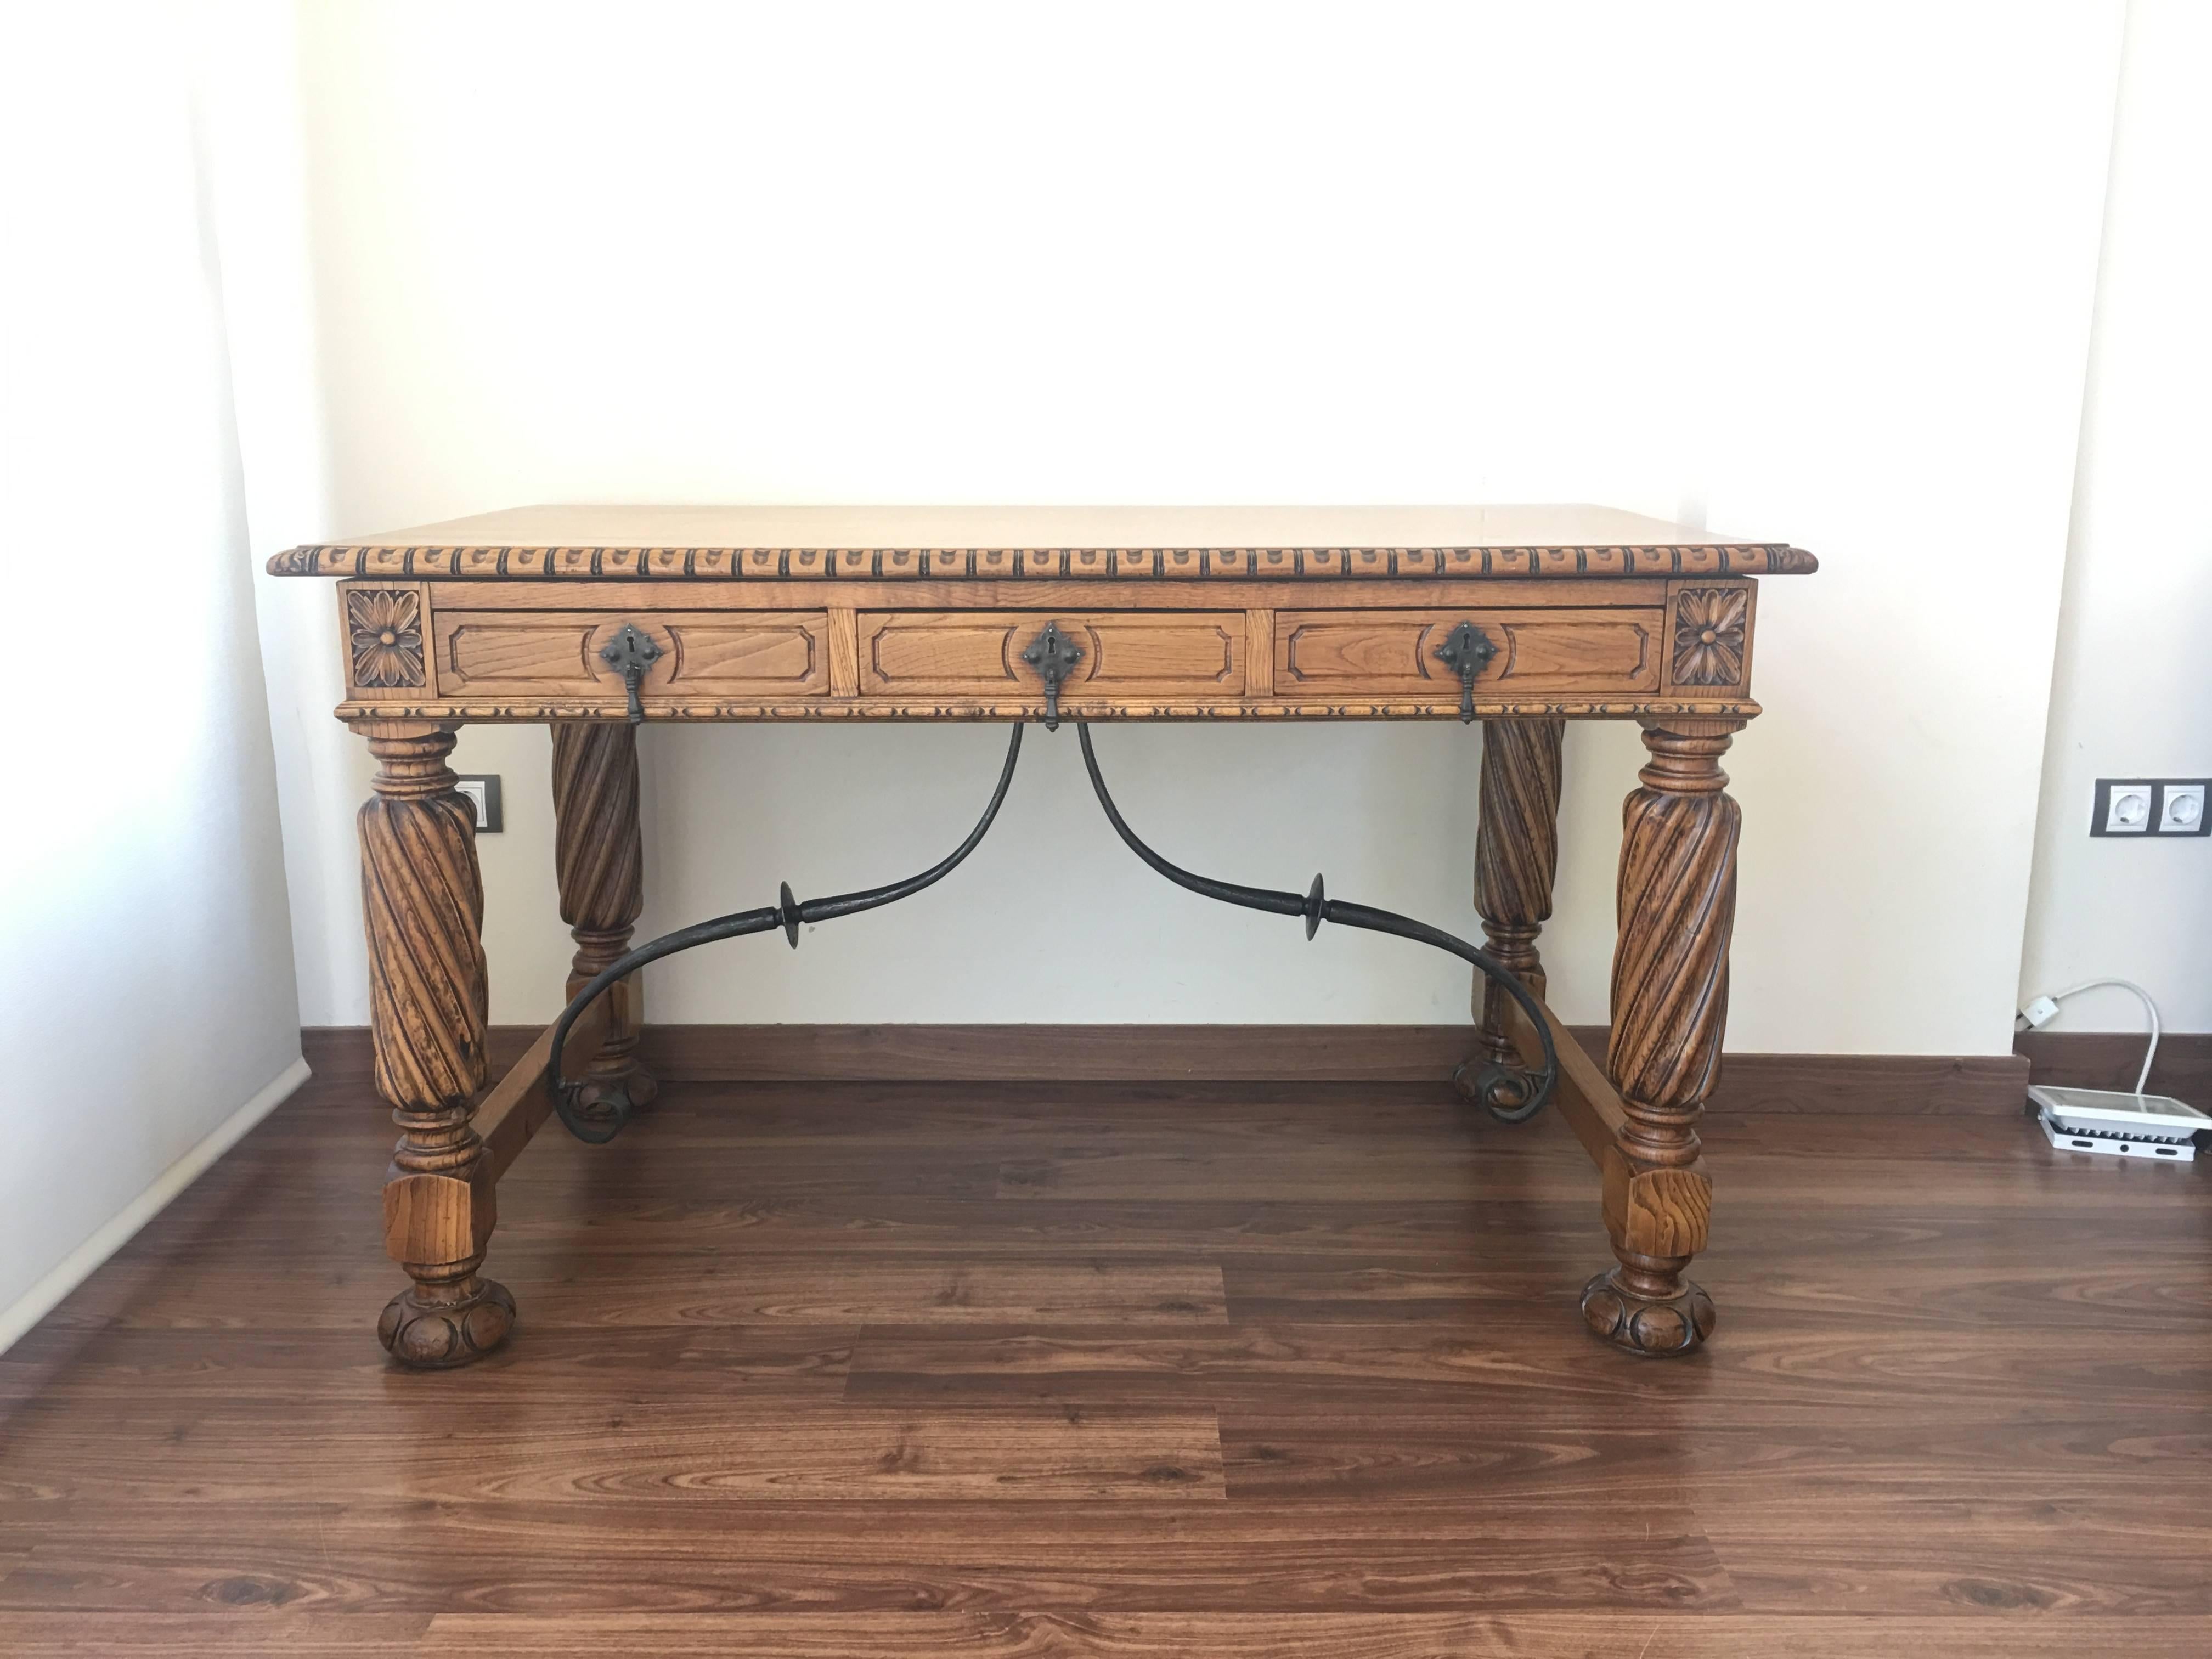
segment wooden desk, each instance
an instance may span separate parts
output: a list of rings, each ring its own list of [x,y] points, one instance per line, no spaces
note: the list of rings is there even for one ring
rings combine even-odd
[[[466,1364],[503,1340],[515,1316],[511,1293],[478,1273],[495,1225],[496,1181],[549,1114],[548,1035],[488,1094],[481,892],[471,813],[446,763],[459,726],[474,720],[551,724],[560,901],[578,945],[570,992],[623,957],[643,901],[634,720],[1480,719],[1484,726],[1474,894],[1492,951],[1540,1000],[1545,979],[1535,941],[1550,910],[1565,720],[1635,719],[1650,756],[1626,804],[1609,1050],[1601,1066],[1547,1016],[1563,1062],[1555,1100],[1601,1173],[1602,1214],[1619,1263],[1585,1286],[1583,1315],[1605,1340],[1646,1354],[1689,1351],[1713,1328],[1713,1304],[1683,1273],[1706,1238],[1711,1194],[1696,1128],[1722,1050],[1740,814],[1718,762],[1749,718],[1757,576],[1813,571],[1811,555],[1594,507],[910,508],[575,507],[523,508],[276,555],[274,574],[336,577],[348,693],[337,714],[366,738],[380,767],[360,818],[377,1085],[402,1130],[385,1188],[387,1248],[413,1282],[384,1310],[379,1334],[398,1359],[418,1366]],[[591,1058],[589,1088],[643,1101],[654,1085],[635,1056],[641,1006],[626,981],[587,1012],[570,1042]],[[1534,1064],[1535,1030],[1510,999],[1479,977],[1470,1047],[1480,1060]]]

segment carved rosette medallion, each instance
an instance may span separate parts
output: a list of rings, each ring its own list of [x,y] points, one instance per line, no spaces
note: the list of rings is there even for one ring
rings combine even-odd
[[[1748,592],[1742,588],[1686,589],[1677,594],[1673,641],[1673,679],[1677,685],[1738,685],[1742,682],[1749,605]]]
[[[419,595],[408,590],[368,589],[348,592],[345,601],[353,684],[360,687],[419,687],[424,684],[423,645]]]

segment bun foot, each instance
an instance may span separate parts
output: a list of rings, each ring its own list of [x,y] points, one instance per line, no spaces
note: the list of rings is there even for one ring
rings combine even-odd
[[[1688,1280],[1678,1280],[1679,1289],[1672,1295],[1655,1298],[1628,1289],[1620,1283],[1617,1267],[1594,1277],[1584,1288],[1581,1301],[1582,1313],[1593,1333],[1616,1346],[1638,1354],[1656,1356],[1686,1353],[1700,1346],[1715,1328],[1717,1316],[1712,1301],[1703,1288]]]
[[[504,1285],[473,1275],[456,1286],[415,1286],[395,1296],[386,1306],[378,1322],[378,1335],[384,1347],[402,1364],[420,1369],[449,1369],[473,1363],[496,1349],[508,1336],[516,1317],[515,1299]]]
[[[614,1071],[602,1072],[594,1067],[586,1072],[579,1088],[579,1103],[586,1115],[628,1115],[630,1109],[650,1104],[658,1096],[658,1080],[641,1065],[633,1062]]]

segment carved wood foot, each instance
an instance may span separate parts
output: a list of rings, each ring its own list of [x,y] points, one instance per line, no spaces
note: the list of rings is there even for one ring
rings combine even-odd
[[[471,1273],[449,1286],[419,1283],[392,1297],[379,1319],[378,1335],[385,1348],[404,1364],[422,1369],[453,1368],[481,1359],[507,1339],[517,1315],[513,1294],[502,1285]]]
[[[1627,1352],[1655,1356],[1686,1353],[1699,1346],[1711,1334],[1717,1322],[1717,1310],[1704,1288],[1680,1276],[1689,1258],[1638,1257],[1622,1251],[1621,1265],[1595,1276],[1583,1289],[1581,1304],[1585,1321],[1594,1334]]]
[[[556,830],[556,869],[562,915],[578,944],[566,990],[569,998],[627,951],[642,904],[642,853],[635,728],[626,724],[573,721],[554,723],[552,782]],[[600,1108],[617,1092],[636,1108],[655,1098],[659,1084],[635,1054],[642,1022],[642,988],[634,977],[611,988],[606,995],[610,1018],[598,1053],[583,1069],[580,1103],[587,1111]]]

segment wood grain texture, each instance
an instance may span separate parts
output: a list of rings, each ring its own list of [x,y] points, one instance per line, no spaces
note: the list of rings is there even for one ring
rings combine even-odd
[[[471,1121],[473,1097],[486,1079],[487,981],[480,936],[483,893],[474,848],[475,815],[446,762],[456,741],[449,726],[388,721],[359,726],[380,766],[358,818],[376,1085],[401,1131],[383,1192],[386,1249],[414,1282],[386,1305],[377,1326],[380,1340],[404,1364],[434,1366],[465,1364],[498,1346],[512,1324],[514,1304],[504,1288],[476,1274],[495,1220],[495,1181]]]
[[[30,1654],[858,1654],[1516,1656],[2197,1655],[2212,1639],[2212,1237],[2203,1226],[2209,1169],[2062,1158],[2021,1115],[1715,1114],[1700,1126],[1730,1200],[1700,1272],[1728,1292],[1729,1340],[1663,1367],[1594,1344],[1565,1317],[1590,1249],[1589,1156],[1553,1115],[1510,1130],[1457,1109],[1442,1084],[672,1084],[640,1131],[600,1150],[544,1138],[501,1183],[501,1271],[526,1292],[532,1318],[483,1365],[427,1376],[386,1367],[348,1318],[343,1289],[386,1272],[360,1179],[386,1156],[365,1067],[317,1076],[0,1361],[0,1652]],[[1127,1190],[1082,1172],[1118,1159],[1184,1175]]]
[[[1626,608],[1595,610],[1555,606],[1539,610],[1499,611],[1460,607],[1448,611],[1285,611],[1276,615],[1273,681],[1279,696],[1328,699],[1355,689],[1359,696],[1418,697],[1446,690],[1456,697],[1458,676],[1436,658],[1435,651],[1462,621],[1478,626],[1497,650],[1475,680],[1484,695],[1630,696],[1657,690],[1660,681],[1657,641],[1661,614]]]
[[[1275,692],[1275,611],[1270,607],[1254,607],[1246,611],[1243,659],[1245,663],[1248,695],[1256,697],[1273,697]]]
[[[434,611],[560,611],[593,609],[650,616],[695,609],[739,613],[787,610],[921,611],[972,610],[1051,612],[1091,609],[1156,611],[1313,608],[1324,599],[1331,611],[1463,607],[1472,597],[1462,582],[1433,577],[1408,576],[1333,584],[1322,592],[1293,577],[1222,577],[1202,583],[1090,577],[1022,577],[1010,572],[975,578],[841,579],[832,590],[808,579],[761,577],[738,583],[646,581],[580,577],[568,580],[433,580],[421,584]],[[1579,607],[1627,607],[1663,611],[1671,586],[1663,578],[1584,577],[1565,587],[1557,580],[1505,576],[1486,581],[1478,596],[1484,605],[1518,610],[1569,603]]]
[[[1753,1615],[1694,1613],[1018,1613],[926,1611],[854,1614],[805,1613],[590,1614],[555,1620],[525,1613],[454,1613],[431,1617],[332,1615],[0,1615],[0,1639],[24,1659],[94,1653],[212,1659],[234,1653],[299,1653],[322,1656],[434,1656],[461,1651],[484,1659],[603,1659],[606,1654],[687,1659],[742,1653],[749,1659],[938,1659],[951,1654],[993,1659],[1528,1659],[1528,1656],[1573,1655],[1578,1659],[1772,1659],[1778,1639],[1774,1620]],[[2058,1621],[1841,1614],[1788,1620],[1787,1651],[1803,1659],[1867,1659],[1869,1655],[1938,1655],[1948,1659],[2080,1659],[2083,1654],[2126,1654],[2148,1659],[2197,1659],[2205,1633],[2193,1617],[2071,1615]]]
[[[1022,656],[1051,620],[1082,655],[1067,673],[1062,694],[1169,696],[1197,693],[1239,698],[1245,689],[1244,617],[1233,611],[1091,611],[1067,613],[903,610],[862,614],[859,619],[859,685],[863,696],[1005,696],[1039,690],[1038,672]]]
[[[743,698],[767,701],[826,696],[831,690],[830,620],[826,611],[657,611],[643,617],[592,611],[476,610],[440,607],[432,615],[437,695],[465,702],[517,697],[608,699],[618,707],[627,704],[624,682],[599,654],[625,623],[638,626],[660,653],[641,680],[641,695],[658,701]]]
[[[856,697],[860,691],[857,611],[850,606],[841,606],[830,609],[828,635],[830,690],[833,696]]]
[[[569,924],[577,945],[565,990],[569,998],[627,952],[643,902],[643,859],[635,728],[626,723],[565,722],[554,724],[551,780],[556,830],[556,865],[562,920]],[[643,988],[633,975],[605,991],[606,1030],[595,1054],[588,1045],[571,1047],[570,1074],[584,1077],[584,1103],[592,1107],[617,1091],[635,1106],[650,1103],[657,1091],[656,1079],[635,1055],[643,1015]]]
[[[545,1083],[550,1067],[553,1030],[550,1026],[539,1029],[525,1053],[510,1065],[477,1107],[472,1124],[483,1144],[491,1180],[496,1182],[552,1113],[552,1096]],[[600,998],[582,1011],[570,1030],[563,1065],[571,1054],[589,1054],[599,1049],[606,1031],[611,998]]]

